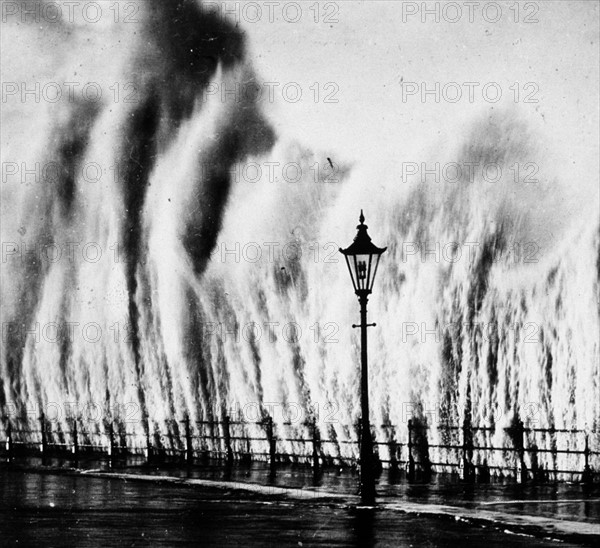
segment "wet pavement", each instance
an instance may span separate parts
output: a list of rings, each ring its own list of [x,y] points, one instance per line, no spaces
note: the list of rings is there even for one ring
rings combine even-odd
[[[221,546],[558,546],[593,545],[600,540],[584,534],[600,528],[600,494],[597,489],[585,489],[579,484],[516,485],[497,482],[485,485],[466,485],[449,478],[438,478],[429,484],[408,483],[405,478],[383,473],[379,479],[377,510],[358,509],[356,493],[357,476],[348,470],[327,469],[315,480],[306,466],[278,466],[275,475],[264,462],[227,469],[216,466],[147,466],[131,460],[110,472],[106,462],[89,460],[72,469],[74,463],[56,461],[43,468],[34,458],[24,463],[0,466],[0,537],[2,546],[169,546],[186,545]]]

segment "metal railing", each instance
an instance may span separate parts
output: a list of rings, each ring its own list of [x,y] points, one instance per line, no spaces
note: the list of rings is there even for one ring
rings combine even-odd
[[[187,416],[183,421],[171,424],[167,436],[152,432],[146,420],[142,433],[126,431],[122,425],[104,424],[102,431],[81,428],[83,423],[79,418],[71,418],[68,430],[51,428],[52,424],[43,415],[39,418],[40,430],[14,428],[9,420],[4,421],[5,438],[0,451],[9,462],[18,454],[40,454],[43,462],[48,456],[69,453],[71,458],[78,459],[82,453],[101,453],[113,459],[123,455],[142,454],[147,460],[176,457],[191,463],[198,459],[219,459],[230,465],[236,460],[267,460],[271,465],[286,461],[302,461],[311,464],[316,471],[324,464],[358,465],[359,427],[355,439],[322,438],[316,419],[302,423],[283,422],[277,425],[270,416],[254,422],[229,419],[192,421]],[[430,427],[424,422],[409,420],[404,428],[389,424],[379,426],[387,439],[374,439],[376,461],[391,468],[404,468],[409,476],[426,478],[436,472],[458,471],[464,480],[485,479],[493,472],[507,472],[518,480],[557,478],[561,475],[592,483],[600,466],[600,432],[589,430],[526,427],[518,418],[511,427],[505,428],[501,438],[512,442],[501,446],[494,445],[489,438],[499,432],[499,427],[473,426],[466,420],[461,426],[446,424]],[[539,456],[549,455],[554,463],[562,455],[574,455],[568,468],[551,467],[538,464]],[[441,443],[428,443],[434,428]],[[543,438],[551,444],[540,447],[538,438]],[[431,453],[446,459],[431,461]],[[351,447],[343,457],[341,446]]]

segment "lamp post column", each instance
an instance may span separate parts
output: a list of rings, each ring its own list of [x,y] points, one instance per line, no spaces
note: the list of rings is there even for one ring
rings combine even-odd
[[[361,384],[360,393],[361,404],[360,449],[360,493],[362,505],[373,506],[375,502],[375,476],[373,452],[373,442],[370,429],[369,412],[367,345],[367,327],[377,324],[367,324],[367,307],[368,297],[371,293],[380,258],[387,248],[379,248],[373,244],[367,232],[367,227],[364,223],[365,218],[362,209],[356,236],[352,244],[346,249],[340,248],[340,252],[344,255],[352,281],[355,293],[360,303],[361,323],[351,327],[361,329],[361,365],[360,380]]]
[[[373,444],[370,427],[369,412],[368,375],[367,348],[367,309],[368,295],[360,295],[359,299],[361,310],[361,410],[362,417],[361,422],[360,472],[361,476],[360,481],[360,491],[361,501],[363,505],[374,505],[375,501],[374,469],[373,464]]]

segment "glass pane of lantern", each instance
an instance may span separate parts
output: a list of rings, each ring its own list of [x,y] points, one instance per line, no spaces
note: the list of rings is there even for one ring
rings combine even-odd
[[[369,273],[370,259],[371,256],[367,254],[360,254],[356,256],[356,273],[357,281],[359,289],[363,290],[369,288],[369,282],[368,277]]]
[[[354,257],[352,256],[345,255],[346,262],[350,273],[354,289],[356,292],[357,288],[355,271],[354,262]]]
[[[373,257],[373,262],[371,275],[370,280],[371,280],[371,284],[370,289],[372,289],[377,271],[377,270],[381,256],[382,255],[378,254]]]

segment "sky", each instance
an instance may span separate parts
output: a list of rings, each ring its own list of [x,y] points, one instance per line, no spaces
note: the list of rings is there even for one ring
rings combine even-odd
[[[240,24],[248,33],[251,59],[263,81],[298,82],[303,90],[303,99],[295,103],[282,100],[282,94],[275,94],[275,105],[266,112],[279,133],[378,171],[379,177],[391,176],[390,161],[411,161],[456,141],[473,120],[495,110],[513,108],[537,130],[568,179],[581,181],[589,193],[598,186],[599,3],[594,1],[571,2],[560,1],[479,3],[469,8],[468,3],[427,3],[428,9],[440,12],[423,13],[422,2],[344,0],[319,3],[320,21],[315,23],[315,2],[301,2],[301,17],[297,23],[285,21],[295,19],[293,8],[273,7],[272,23],[265,7],[260,21],[255,10],[240,11]],[[317,83],[322,91],[327,83],[335,83],[337,103],[315,102],[310,86]],[[440,87],[439,103],[433,93],[423,102],[420,92],[424,85],[433,90],[437,82]],[[499,102],[492,102],[498,89],[503,93]],[[456,98],[457,88],[463,93],[457,102],[447,102]],[[473,101],[469,96],[469,87],[463,83],[472,83]],[[482,90],[489,83],[485,98]]]
[[[580,181],[588,194],[598,186],[599,67],[599,1],[576,1],[424,2],[372,0],[244,2],[207,2],[246,31],[249,57],[267,94],[267,83],[277,83],[273,104],[266,104],[264,112],[280,135],[360,166],[384,179],[392,172],[391,165],[403,161],[416,161],[456,142],[474,120],[501,109],[513,109],[541,135],[540,144],[550,150],[565,178]],[[81,64],[82,73],[70,77],[86,79],[109,73],[115,59],[127,54],[126,41],[111,34],[109,2],[99,2],[105,8],[99,24],[84,25],[79,44],[73,50],[73,36],[62,36],[59,25],[46,23],[26,29],[18,44],[5,31],[2,43],[4,70],[25,80],[46,72],[52,76],[57,64],[97,41],[92,58],[103,62]],[[302,98],[296,102],[285,101],[281,90],[296,82],[290,89],[302,89]],[[438,85],[441,93],[438,103],[433,93],[422,99],[420,90]],[[491,102],[482,94],[486,84],[491,97],[499,89],[503,95],[498,102]],[[117,32],[134,30],[136,25],[114,25]],[[445,100],[444,89],[451,101],[457,90],[463,94],[456,103]],[[472,83],[473,101],[465,83]],[[2,110],[6,118],[11,101]],[[120,15],[124,20],[128,13],[124,7]]]

